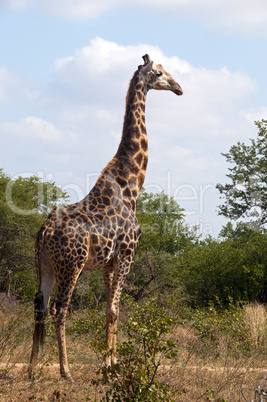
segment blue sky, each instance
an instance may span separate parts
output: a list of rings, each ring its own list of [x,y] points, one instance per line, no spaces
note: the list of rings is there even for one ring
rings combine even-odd
[[[266,83],[267,59],[267,5],[265,0],[150,0],[136,1],[46,0],[0,0],[0,165],[10,176],[35,174],[52,181],[70,192],[72,202],[82,198],[93,184],[100,171],[115,153],[120,139],[128,83],[137,66],[142,63],[142,55],[147,52],[155,62],[163,65],[175,78],[183,88],[185,94],[179,98],[170,93],[149,92],[147,100],[146,118],[149,140],[149,164],[145,185],[148,191],[164,191],[173,196],[186,211],[186,221],[190,224],[199,224],[201,233],[216,236],[227,220],[217,215],[219,195],[215,187],[217,183],[225,183],[228,165],[221,155],[238,141],[247,142],[258,134],[253,122],[267,117]]]

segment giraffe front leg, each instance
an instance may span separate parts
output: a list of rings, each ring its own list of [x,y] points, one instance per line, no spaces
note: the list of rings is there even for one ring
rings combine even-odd
[[[116,354],[117,331],[118,320],[119,314],[119,301],[117,306],[114,304],[109,307],[107,305],[106,320],[106,334],[107,346],[108,354],[106,358],[106,362],[105,362],[107,366],[114,365],[117,363]]]
[[[112,324],[110,319],[110,315],[109,308],[111,295],[112,285],[114,274],[114,266],[107,266],[109,267],[104,267],[102,271],[105,285],[106,293],[107,306],[106,307],[106,336],[107,350],[108,352],[105,358],[105,364],[107,367],[111,365],[111,357],[110,350],[114,348],[113,335],[113,329]]]
[[[55,302],[56,307],[55,308],[55,314],[54,319],[55,323],[59,354],[60,368],[60,373],[62,377],[72,381],[72,378],[70,373],[67,355],[66,345],[65,330],[65,325],[68,308],[69,303],[65,303],[61,305],[59,302]]]
[[[103,273],[106,289],[107,298],[106,319],[106,337],[107,347],[108,353],[106,359],[106,365],[108,366],[116,364],[116,351],[117,333],[117,329],[119,314],[119,304],[123,286],[124,281],[128,273],[130,268],[131,262],[127,259],[116,264],[112,267],[108,267],[103,269]]]

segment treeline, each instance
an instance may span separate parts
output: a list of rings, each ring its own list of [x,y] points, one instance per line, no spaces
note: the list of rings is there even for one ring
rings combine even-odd
[[[230,165],[228,177],[232,183],[216,185],[224,200],[224,204],[220,206],[220,213],[231,220],[222,230],[217,240],[211,237],[203,239],[196,234],[196,230],[188,227],[184,220],[184,212],[173,198],[163,193],[155,194],[142,191],[137,203],[137,215],[142,231],[141,241],[138,247],[134,265],[127,279],[125,291],[138,299],[157,290],[185,301],[193,307],[205,306],[217,300],[225,306],[230,302],[251,301],[266,302],[267,288],[267,236],[265,228],[267,205],[267,122],[263,120],[255,123],[259,130],[257,138],[248,145],[241,143],[233,146],[225,156]],[[68,201],[68,195],[53,183],[43,182],[37,177],[11,179],[0,169],[0,292],[5,292],[19,296],[23,300],[32,299],[36,290],[36,279],[34,261],[34,243],[36,234],[51,208]],[[73,294],[73,305],[77,308],[106,299],[101,271],[90,272],[88,277],[81,277]],[[239,224],[233,223],[238,218]]]
[[[210,237],[203,240],[191,240],[187,243],[187,247],[176,255],[171,254],[163,250],[151,249],[148,255],[154,269],[158,287],[164,292],[177,294],[177,296],[186,300],[190,305],[198,307],[207,305],[219,299],[225,306],[230,302],[251,301],[266,302],[267,292],[267,235],[247,228],[237,235],[230,225],[223,231],[228,232],[226,237],[215,239]],[[146,255],[138,253],[135,263],[135,267],[130,275],[134,275],[133,283],[141,287],[146,283],[150,274]]]
[[[39,178],[35,176],[28,178],[18,177],[13,180],[0,168],[0,292],[4,292],[18,296],[23,300],[27,300],[32,299],[36,291],[36,278],[34,256],[34,245],[37,232],[51,209],[60,204],[67,202],[69,196],[53,183],[48,182],[44,182]]]

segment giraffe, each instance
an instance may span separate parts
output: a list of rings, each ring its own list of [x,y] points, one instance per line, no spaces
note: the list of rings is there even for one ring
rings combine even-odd
[[[126,98],[126,107],[121,141],[116,154],[103,170],[89,194],[79,202],[62,207],[57,207],[51,212],[39,231],[36,240],[36,264],[38,279],[38,291],[35,297],[35,324],[29,370],[30,377],[37,363],[38,350],[44,339],[44,324],[54,284],[57,288],[49,311],[54,319],[57,335],[61,376],[72,380],[67,359],[65,332],[65,322],[69,304],[77,279],[83,270],[102,268],[106,292],[106,337],[107,347],[110,352],[106,360],[107,365],[116,364],[116,336],[119,311],[119,303],[124,281],[130,269],[141,232],[136,217],[136,202],[144,181],[148,160],[148,144],[145,121],[145,106],[147,92],[151,89],[172,91],[177,95],[182,95],[182,89],[169,73],[160,65],[156,65],[147,54],[143,58],[144,64],[139,66],[130,83]]]

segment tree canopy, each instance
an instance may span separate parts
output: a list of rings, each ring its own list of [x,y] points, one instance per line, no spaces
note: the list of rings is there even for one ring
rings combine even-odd
[[[170,197],[162,191],[161,193],[148,193],[142,190],[137,202],[137,218],[141,228],[142,234],[139,249],[143,251],[152,249],[172,254],[176,254],[187,246],[191,242],[197,238],[194,230],[190,230],[184,221],[184,211],[176,202],[173,197]]]
[[[14,293],[20,293],[20,289],[23,285],[24,290],[21,289],[21,293],[30,293],[24,287],[32,288],[35,281],[24,281],[25,276],[34,275],[34,240],[37,232],[44,220],[50,210],[60,203],[66,202],[68,195],[53,183],[49,182],[43,182],[40,178],[33,176],[27,178],[19,177],[12,179],[1,170],[0,171],[0,291],[10,291]]]
[[[260,229],[267,223],[267,131],[267,120],[255,121],[255,125],[259,128],[257,139],[251,139],[249,145],[239,142],[231,147],[228,153],[221,154],[226,157],[226,161],[234,165],[229,168],[230,173],[226,175],[232,181],[224,185],[220,184],[216,186],[225,201],[223,205],[219,206],[219,214],[234,220],[241,218],[247,219],[255,228]]]

